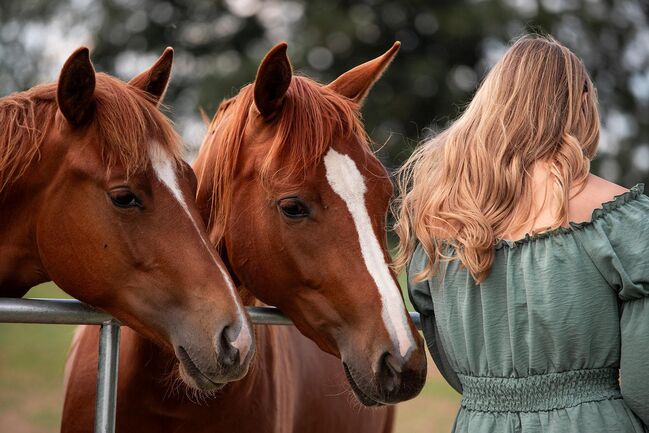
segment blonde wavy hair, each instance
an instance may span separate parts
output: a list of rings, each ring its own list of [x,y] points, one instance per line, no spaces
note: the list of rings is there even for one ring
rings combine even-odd
[[[598,144],[600,127],[596,93],[585,67],[577,56],[550,36],[527,35],[517,40],[488,74],[463,114],[444,131],[422,144],[407,161],[397,174],[401,193],[395,211],[397,221],[395,227],[399,240],[395,266],[402,270],[411,258],[417,242],[421,243],[429,259],[427,266],[413,280],[420,281],[434,275],[441,261],[459,259],[477,282],[483,281],[489,274],[495,255],[495,245],[504,234],[525,228],[535,221],[531,170],[536,162],[546,162],[552,179],[552,194],[557,204],[557,217],[551,229],[567,224],[568,203],[571,189],[584,186]]]

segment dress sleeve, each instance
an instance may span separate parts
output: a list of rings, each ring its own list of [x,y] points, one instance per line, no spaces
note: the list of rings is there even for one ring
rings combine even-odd
[[[420,272],[425,266],[428,259],[422,247],[418,244],[409,265],[407,275],[409,297],[415,309],[420,313],[422,328],[428,349],[437,367],[444,378],[457,392],[462,393],[462,387],[457,375],[450,365],[447,355],[442,346],[435,319],[433,302],[430,290],[430,281],[426,280],[419,282],[413,282],[414,276]]]
[[[621,345],[621,384],[623,398],[627,404],[642,421],[645,425],[649,426],[649,297],[645,297],[625,302],[623,306],[621,321],[622,336]]]
[[[621,305],[620,325],[621,337],[621,360],[620,368],[622,395],[629,408],[642,420],[645,425],[649,425],[649,198],[643,195],[641,185],[605,205],[594,226],[599,233],[589,240],[589,253],[594,262],[613,289],[617,291]]]

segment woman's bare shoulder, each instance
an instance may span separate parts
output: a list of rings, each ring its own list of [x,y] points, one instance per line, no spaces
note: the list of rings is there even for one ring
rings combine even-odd
[[[590,220],[593,210],[601,207],[603,203],[613,200],[615,197],[628,191],[628,189],[599,177],[591,174],[587,179],[585,187],[577,194],[570,199],[569,208],[569,220],[578,222]]]

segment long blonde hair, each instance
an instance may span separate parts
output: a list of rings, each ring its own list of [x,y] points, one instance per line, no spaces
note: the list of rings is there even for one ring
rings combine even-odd
[[[548,166],[552,181],[552,194],[557,204],[557,216],[553,228],[566,224],[569,195],[572,187],[583,185],[589,173],[590,163],[596,152],[600,129],[596,93],[584,65],[569,49],[550,37],[527,35],[518,40],[488,74],[465,111],[448,129],[424,143],[412,155],[398,173],[401,196],[397,203],[395,228],[400,240],[395,263],[397,267],[403,269],[413,254],[416,243],[420,242],[429,259],[427,266],[413,279],[420,280],[433,276],[440,261],[459,259],[478,283],[489,275],[495,254],[494,246],[501,236],[514,228],[523,228],[534,220],[532,181],[530,170],[536,162],[544,161]],[[450,251],[444,245],[453,246]]]

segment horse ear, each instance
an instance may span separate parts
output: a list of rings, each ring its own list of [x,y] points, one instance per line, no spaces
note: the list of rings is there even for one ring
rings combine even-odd
[[[60,73],[57,89],[57,101],[59,109],[67,120],[74,126],[82,126],[89,121],[94,113],[95,103],[94,95],[95,85],[95,71],[89,57],[89,50],[85,47],[81,47],[74,52],[66,61]]]
[[[290,85],[292,77],[292,68],[289,60],[287,56],[287,43],[280,43],[270,50],[262,61],[258,69],[254,85],[254,102],[261,115],[265,118],[270,118],[280,109],[286,92]]]
[[[167,89],[171,74],[174,52],[171,47],[167,47],[163,53],[152,66],[129,81],[129,84],[146,92],[153,97],[155,101],[159,104],[162,100]]]
[[[381,76],[387,68],[399,50],[400,46],[400,42],[396,41],[388,51],[379,57],[355,67],[341,75],[335,80],[326,86],[339,94],[344,96],[360,104],[364,99],[374,84]]]

